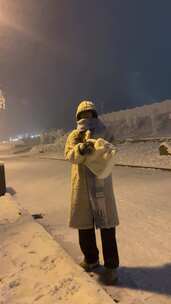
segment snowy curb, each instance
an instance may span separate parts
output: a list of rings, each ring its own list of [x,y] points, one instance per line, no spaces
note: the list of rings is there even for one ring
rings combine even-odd
[[[2,204],[10,215],[9,221],[4,210],[5,219],[0,214],[0,242],[1,246],[0,253],[0,303],[7,304],[11,303],[16,304],[22,303],[27,304],[35,303],[42,304],[52,303],[88,304],[113,303],[112,299],[88,274],[83,271],[61,247],[46,231],[41,225],[34,221],[31,215],[19,208],[13,199],[8,196],[0,199],[1,211],[3,210]]]
[[[148,166],[138,165],[124,164],[123,164],[118,163],[114,165],[117,166],[128,167],[135,168],[139,168],[150,169],[154,169],[167,171],[171,171],[171,168],[159,167],[155,166],[157,167],[153,166]]]
[[[63,158],[62,157],[60,158],[53,156],[44,156],[42,157],[41,155],[40,159],[44,159],[55,160],[67,162],[68,161]]]

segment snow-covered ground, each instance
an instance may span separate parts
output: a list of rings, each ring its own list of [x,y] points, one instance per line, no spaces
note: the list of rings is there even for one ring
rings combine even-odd
[[[88,275],[77,265],[73,261],[61,247],[43,228],[40,224],[36,223],[29,214],[18,207],[16,200],[12,199],[9,194],[0,198],[0,242],[1,246],[0,255],[0,304],[28,304],[35,303],[44,304],[49,303],[53,304],[58,303],[65,304],[70,303],[75,304],[84,303],[99,304],[101,301],[107,304],[111,304],[114,302],[95,281],[90,279]]]
[[[171,298],[171,273],[170,254],[171,232],[170,224],[171,220],[171,207],[170,203],[171,191],[170,185],[171,173],[166,171],[146,169],[134,169],[130,168],[114,167],[113,174],[113,183],[119,214],[120,224],[117,230],[117,235],[120,260],[120,268],[119,273],[121,282],[117,288],[110,287],[106,290],[122,303],[170,304]],[[70,183],[70,164],[66,162],[53,160],[34,158],[13,159],[7,160],[5,165],[6,169],[7,183],[8,187],[13,187],[17,194],[19,200],[30,213],[43,213],[43,218],[38,220],[47,230],[65,249],[78,263],[83,258],[79,248],[77,231],[68,228],[68,222]],[[97,231],[98,246],[100,250],[100,259],[103,263],[99,231]],[[136,300],[131,302],[133,296]]]
[[[115,164],[128,165],[145,166],[171,169],[171,155],[160,155],[159,153],[159,149],[160,143],[158,142],[154,142],[150,141],[148,142],[144,142],[132,143],[126,142],[122,144],[117,144],[117,148],[118,152],[116,154],[115,159]],[[33,155],[40,155],[41,157],[52,158],[57,158],[61,159],[64,157],[64,153],[62,149],[57,148],[53,145],[46,145],[43,149],[38,151],[38,148],[35,147],[32,151]],[[41,151],[41,153],[38,152]]]
[[[116,144],[118,151],[116,154],[115,161],[116,164],[130,165],[155,167],[171,169],[171,155],[160,155],[159,150],[160,142],[151,141],[137,142],[127,142],[120,144]],[[57,158],[61,159],[64,158],[64,142],[65,144],[64,138],[62,138],[53,144],[44,144],[35,146],[32,148],[28,146],[24,145],[20,145],[16,146],[13,144],[0,144],[0,157],[8,157],[13,155],[16,157],[20,156],[21,154],[27,156],[37,156],[49,158]],[[171,148],[171,145],[170,141],[169,144]]]
[[[116,159],[115,159],[117,164],[122,164],[146,166],[159,167],[167,168],[171,169],[171,155],[160,155],[159,152],[159,145],[161,145],[157,142],[140,142],[138,143],[126,143],[118,145],[118,152],[116,155]]]

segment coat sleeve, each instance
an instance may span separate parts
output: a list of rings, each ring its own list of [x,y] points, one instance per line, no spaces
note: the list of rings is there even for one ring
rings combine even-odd
[[[65,147],[64,155],[66,161],[67,160],[68,160],[75,164],[80,164],[84,162],[86,158],[84,155],[80,154],[80,150],[79,149],[82,144],[80,141],[79,135],[77,131],[75,130],[73,130],[69,135],[66,142]]]

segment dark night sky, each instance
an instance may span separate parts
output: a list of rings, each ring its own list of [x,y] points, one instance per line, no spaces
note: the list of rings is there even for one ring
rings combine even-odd
[[[0,113],[0,122],[1,136],[10,135],[27,131],[38,131],[44,128],[71,128],[73,124],[75,108],[81,99],[89,98],[95,101],[99,111],[108,112],[163,100],[171,97],[171,44],[170,32],[171,26],[171,0],[161,0],[45,0],[0,0],[0,87],[7,96],[7,111]]]

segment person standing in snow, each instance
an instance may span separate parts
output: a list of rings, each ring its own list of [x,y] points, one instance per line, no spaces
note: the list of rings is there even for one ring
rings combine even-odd
[[[116,238],[116,227],[119,223],[119,222],[115,199],[113,191],[112,174],[101,180],[96,177],[85,165],[86,158],[92,153],[93,149],[91,142],[86,141],[87,130],[93,139],[102,138],[109,142],[114,138],[109,131],[98,117],[95,105],[92,101],[88,101],[84,100],[79,105],[76,114],[77,128],[70,133],[67,139],[65,147],[65,159],[70,161],[72,163],[71,174],[71,206],[70,211],[69,226],[73,228],[78,229],[79,243],[82,252],[84,256],[84,260],[80,264],[86,271],[90,271],[99,266],[99,251],[96,242],[95,228],[99,228],[101,233],[102,248],[103,254],[105,274],[104,276],[107,283],[114,282],[117,280],[117,269],[119,266],[119,259]],[[92,208],[92,200],[94,204],[98,203],[99,196],[105,207],[105,221],[103,217],[103,212],[98,217],[94,216]]]

